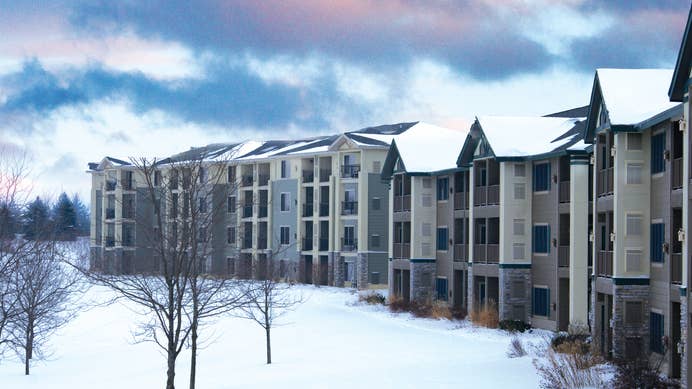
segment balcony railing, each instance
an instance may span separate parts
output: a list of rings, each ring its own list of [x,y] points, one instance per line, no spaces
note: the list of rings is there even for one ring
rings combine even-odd
[[[320,182],[328,182],[331,175],[331,169],[320,169],[320,173],[319,179],[320,177]]]
[[[393,252],[394,258],[401,259],[406,259],[410,258],[410,243],[394,243],[393,246]]]
[[[319,216],[329,216],[329,203],[320,203],[319,206]]]
[[[357,239],[348,239],[342,238],[342,251],[349,252],[356,251],[358,246],[357,245]]]
[[[356,201],[343,201],[342,204],[342,215],[354,215],[358,213],[358,202]]]
[[[475,244],[473,248],[474,252],[474,262],[485,263],[499,263],[499,244]]]
[[[105,246],[108,247],[114,247],[115,245],[115,241],[114,237],[106,237],[105,242]]]
[[[122,241],[122,246],[127,247],[134,247],[134,239],[132,236],[124,235]]]
[[[251,176],[243,176],[241,180],[241,186],[245,187],[254,185],[253,184],[253,176],[249,175]]]
[[[303,170],[302,174],[303,182],[306,183],[313,183],[314,181],[314,170]]]
[[[319,251],[328,251],[329,247],[328,238],[319,238]]]
[[[408,195],[394,196],[394,212],[407,212],[411,210],[411,196],[410,194]]]
[[[267,249],[267,244],[268,240],[266,236],[262,236],[260,235],[258,239],[257,245],[257,249]]]
[[[109,208],[107,209],[106,210],[106,214],[105,219],[107,220],[116,218],[115,217],[115,209],[113,208]]]
[[[563,181],[559,183],[559,202],[562,203],[569,203],[570,201],[570,181]]]
[[[613,168],[603,169],[599,170],[598,174],[597,187],[597,192],[599,196],[609,195],[613,193],[614,183]]]
[[[456,192],[454,195],[454,209],[457,210],[467,210],[468,208],[469,200],[469,196],[468,192]]]
[[[313,239],[311,238],[303,238],[302,241],[302,250],[305,251],[309,251],[313,250]]]
[[[473,247],[473,261],[476,262],[481,263],[485,263],[486,261],[486,245],[484,244],[474,244]]]
[[[598,276],[608,277],[612,277],[613,273],[613,251],[599,251],[597,261],[597,272]]]
[[[245,218],[252,217],[253,213],[253,206],[251,205],[245,205],[244,207],[243,205],[243,210],[242,217]]]
[[[499,244],[488,244],[487,246],[486,257],[487,263],[499,263]]]
[[[675,158],[672,162],[672,188],[677,189],[682,188],[683,184],[683,158]]]
[[[313,203],[309,203],[307,204],[303,204],[303,214],[302,212],[303,217],[312,217],[313,215],[314,205]]]
[[[474,188],[474,206],[496,205],[499,204],[499,199],[500,185],[490,185],[488,186],[480,186]]]
[[[259,186],[264,186],[268,185],[269,179],[269,174],[259,174],[258,177],[258,181]]]
[[[131,178],[129,179],[123,179],[122,182],[122,189],[127,191],[132,190],[133,190],[133,179]]]
[[[252,237],[247,237],[243,239],[242,249],[251,249],[252,247]]]
[[[454,247],[454,261],[459,262],[463,262],[468,260],[468,249],[466,244],[455,244]]]
[[[342,173],[341,177],[344,178],[357,178],[359,174],[360,170],[360,165],[343,165],[342,168],[341,173]]]
[[[570,262],[569,245],[562,245],[558,246],[558,266],[561,267],[568,267],[570,266]]]
[[[268,215],[268,206],[266,205],[259,205],[258,210],[259,214],[258,217],[261,218],[266,218]]]
[[[116,181],[114,180],[109,180],[107,181],[106,182],[106,191],[114,191],[116,187]]]
[[[682,258],[683,258],[681,253],[672,253],[671,256],[671,283],[678,284],[682,284],[682,268],[683,262]]]

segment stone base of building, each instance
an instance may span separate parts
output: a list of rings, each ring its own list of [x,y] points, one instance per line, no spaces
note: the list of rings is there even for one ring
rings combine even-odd
[[[432,300],[434,295],[433,290],[433,279],[435,276],[436,268],[436,264],[434,260],[411,260],[410,267],[410,292],[411,300],[420,303],[430,303]]]
[[[500,267],[498,271],[499,275],[499,285],[500,289],[499,293],[498,312],[500,320],[519,320],[528,323],[530,317],[531,307],[531,270],[529,267],[515,268],[506,268]]]
[[[341,256],[339,252],[329,252],[328,255],[330,262],[332,262],[334,277],[333,275],[334,282],[333,280],[333,285],[337,287],[344,287],[345,283],[345,271],[344,267],[345,265],[343,257]]]
[[[647,313],[649,312],[649,285],[613,285],[613,336],[612,353],[614,358],[636,355],[649,350],[649,322]],[[626,307],[628,302],[641,302],[640,322],[635,324],[626,322]]]
[[[368,254],[359,252],[356,257],[356,270],[354,279],[356,283],[356,287],[359,289],[367,289],[369,284],[368,260]]]
[[[688,341],[689,309],[687,290],[680,288],[680,304],[681,302],[680,311],[681,311],[680,320],[681,337],[680,342],[682,346],[681,365],[681,376],[680,380],[681,388],[685,389],[688,388],[688,361],[689,347],[690,345]],[[677,352],[677,345],[672,345],[673,349],[672,352]]]
[[[467,274],[467,311],[469,314],[479,309],[478,305],[475,298],[474,283],[474,275],[472,263],[469,263]]]

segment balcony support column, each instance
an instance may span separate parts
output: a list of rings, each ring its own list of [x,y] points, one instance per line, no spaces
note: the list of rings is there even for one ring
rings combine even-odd
[[[589,156],[573,155],[570,162],[570,234],[569,257],[569,329],[576,332],[588,332],[588,226],[588,200]]]

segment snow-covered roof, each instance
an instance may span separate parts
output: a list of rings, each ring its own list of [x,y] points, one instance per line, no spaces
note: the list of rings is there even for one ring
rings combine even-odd
[[[518,117],[484,116],[477,119],[490,146],[494,153],[495,157],[522,157],[539,155],[559,150],[578,148],[584,149],[585,145],[580,145],[581,137],[581,131],[570,131],[585,118],[539,117]],[[563,136],[568,132],[572,132],[571,136]]]
[[[597,69],[597,75],[605,105],[608,113],[611,125],[634,125],[642,122],[679,104],[680,103],[669,101],[668,90],[673,73],[673,69]]]
[[[456,167],[456,160],[466,138],[468,131],[457,130],[440,127],[427,123],[419,122],[404,132],[394,137],[393,141],[408,173],[421,172],[434,172]]]

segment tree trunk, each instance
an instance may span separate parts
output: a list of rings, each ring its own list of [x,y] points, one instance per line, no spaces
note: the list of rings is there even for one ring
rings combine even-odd
[[[169,345],[167,353],[167,378],[166,389],[174,389],[175,387],[174,378],[175,380],[175,349],[170,340]]]
[[[197,325],[198,324],[194,323],[191,330],[191,359],[190,376],[190,380],[189,389],[195,389],[196,371],[197,344]]]
[[[267,326],[266,331],[266,340],[267,364],[271,364],[271,351],[270,332],[270,327]]]
[[[29,319],[26,330],[25,351],[25,375],[30,375],[30,361],[33,356],[33,320]]]

